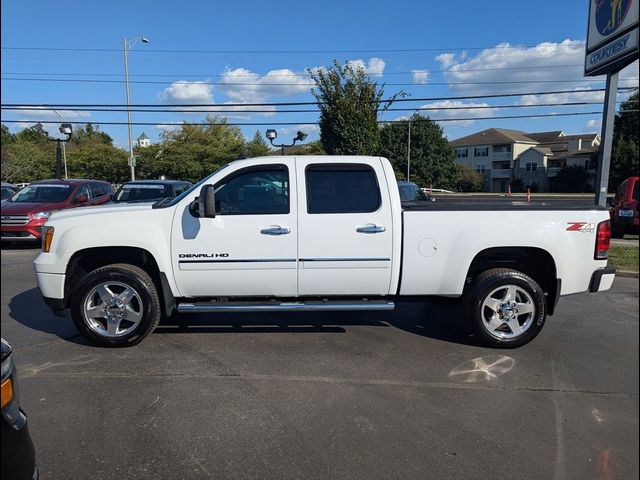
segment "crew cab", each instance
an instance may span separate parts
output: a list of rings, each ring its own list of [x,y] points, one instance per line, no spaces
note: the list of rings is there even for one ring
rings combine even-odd
[[[638,233],[640,226],[640,177],[636,176],[628,178],[621,183],[611,204],[610,211],[610,215],[612,226],[612,236],[615,238],[623,238],[625,233]]]
[[[42,228],[50,216],[56,211],[78,207],[103,204],[110,201],[114,190],[109,183],[95,180],[75,179],[62,180],[54,179],[32,183],[19,191],[2,203],[0,221],[0,239],[9,241],[40,240]]]
[[[399,300],[423,299],[432,296],[461,297],[467,306],[469,320],[481,342],[491,346],[517,347],[536,337],[561,295],[608,290],[616,272],[607,266],[610,231],[608,212],[595,206],[556,206],[539,203],[504,202],[473,204],[466,202],[421,202],[403,210],[392,165],[385,158],[352,156],[273,156],[235,161],[221,168],[179,196],[155,203],[123,206],[113,205],[55,213],[44,227],[42,252],[34,261],[37,282],[47,304],[59,315],[68,307],[76,327],[90,340],[104,346],[133,346],[151,332],[162,316],[176,312],[323,311],[393,310]]]

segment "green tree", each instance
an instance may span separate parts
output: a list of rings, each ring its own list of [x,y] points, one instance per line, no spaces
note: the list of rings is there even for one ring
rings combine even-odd
[[[637,175],[640,166],[639,157],[639,150],[640,138],[638,126],[639,118],[639,92],[637,91],[621,104],[620,113],[616,115],[614,127],[614,138],[612,150],[611,164],[608,188],[611,191],[615,191],[621,182],[629,176]]]
[[[484,179],[482,175],[466,165],[456,165],[457,169],[457,177],[455,183],[456,190],[462,192],[481,192],[484,187]]]
[[[383,103],[384,85],[379,86],[366,75],[362,67],[354,67],[348,62],[343,66],[334,60],[333,66],[327,69],[308,70],[315,84],[312,93],[319,102],[320,112],[320,137],[323,149],[328,155],[375,155],[380,153],[380,131],[378,123],[378,116],[381,110],[385,111],[402,92],[393,95],[389,101]]]
[[[398,122],[385,125],[382,129],[381,136],[381,153],[389,159],[395,170],[402,178],[406,178],[409,123],[411,121],[411,151],[410,162],[411,174],[410,179],[422,186],[432,185],[438,188],[454,188],[458,177],[458,170],[454,162],[455,156],[453,149],[444,135],[441,127],[427,117],[422,116],[416,113],[406,122]]]
[[[69,143],[73,145],[98,144],[113,145],[113,139],[107,134],[100,131],[99,125],[95,125],[88,123],[83,127],[74,129],[74,131]]]
[[[245,156],[249,158],[264,156],[269,155],[272,151],[270,147],[264,139],[259,130],[255,134],[252,140],[246,143],[245,150]]]
[[[9,129],[6,125],[2,124],[1,127],[1,136],[0,145],[6,145],[16,140],[14,135],[10,133]]]
[[[53,178],[55,170],[55,158],[53,142],[48,143],[26,141],[22,138],[7,144],[2,144],[2,151],[1,175],[4,180],[15,183],[24,182],[30,182],[42,179]]]
[[[586,169],[581,166],[572,165],[563,167],[557,175],[556,178],[558,192],[569,193],[581,193],[586,192],[589,190],[587,182],[589,175]]]
[[[88,143],[78,146],[73,146],[67,149],[67,161],[69,178],[88,178],[107,181],[113,183],[121,183],[129,180],[130,171],[128,165],[127,158],[128,156],[124,150],[102,143]]]

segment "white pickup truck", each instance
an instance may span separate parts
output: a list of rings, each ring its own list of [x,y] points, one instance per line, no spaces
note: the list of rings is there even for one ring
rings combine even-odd
[[[527,343],[539,333],[547,315],[551,315],[560,295],[608,290],[612,284],[616,270],[607,267],[610,230],[608,211],[600,208],[504,202],[470,204],[453,201],[414,203],[403,209],[394,172],[387,159],[376,157],[336,156],[272,156],[231,162],[177,197],[153,204],[80,208],[53,214],[43,229],[43,251],[34,262],[38,285],[48,305],[59,315],[68,307],[78,329],[93,342],[107,346],[134,346],[153,330],[163,315],[184,312],[321,311],[392,310],[398,300],[422,299],[429,296],[463,297],[471,325],[484,345],[514,347]]]

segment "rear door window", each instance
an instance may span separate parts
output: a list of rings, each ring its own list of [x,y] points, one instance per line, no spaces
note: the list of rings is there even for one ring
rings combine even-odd
[[[306,167],[307,213],[312,214],[345,213],[369,213],[378,210],[381,204],[380,191],[375,172],[370,166],[362,164],[312,164]]]

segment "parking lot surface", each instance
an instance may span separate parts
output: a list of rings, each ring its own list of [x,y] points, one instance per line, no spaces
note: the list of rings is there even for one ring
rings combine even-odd
[[[185,478],[325,479],[526,478],[535,479],[638,478],[638,464],[638,281],[634,278],[617,278],[611,291],[601,294],[582,294],[562,298],[556,313],[533,342],[514,351],[479,348],[461,328],[461,310],[454,302],[404,303],[390,313],[243,314],[184,317],[190,326],[167,322],[141,344],[130,349],[104,349],[89,345],[69,321],[53,316],[39,296],[31,265],[37,249],[2,247],[1,335],[13,345],[19,374],[21,405],[28,414],[42,478]]]

